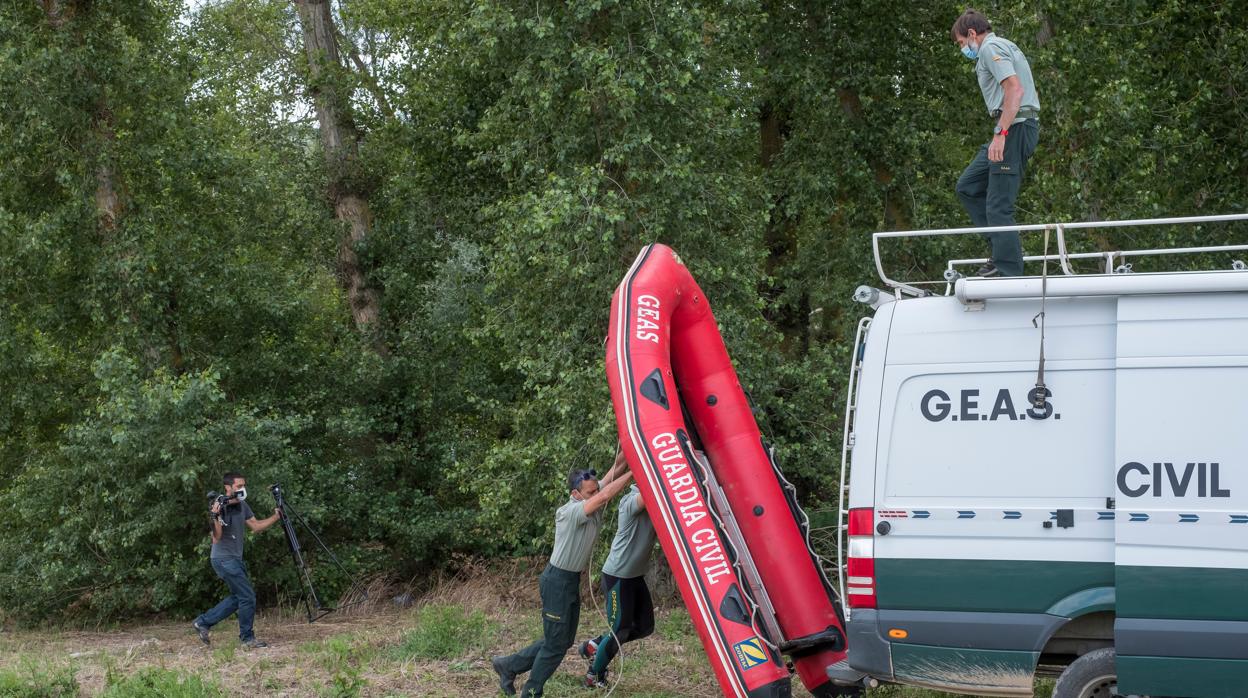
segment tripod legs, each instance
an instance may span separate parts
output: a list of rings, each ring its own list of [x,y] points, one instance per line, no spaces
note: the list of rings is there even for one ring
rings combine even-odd
[[[301,584],[301,597],[304,603],[309,623],[314,622],[336,609],[324,606],[316,593],[310,569],[303,555],[303,549],[298,539],[291,517],[297,520],[313,537],[319,546],[343,573],[349,574],[345,568],[316,532],[307,522],[298,511],[282,498],[277,504],[283,513],[281,520],[283,528]]]

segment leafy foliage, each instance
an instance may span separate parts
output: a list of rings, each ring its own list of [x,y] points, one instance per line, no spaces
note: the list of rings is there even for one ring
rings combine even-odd
[[[296,8],[283,0],[57,2],[0,4],[0,579],[0,605],[6,616],[96,618],[200,610],[221,591],[206,562],[203,497],[225,470],[242,469],[256,491],[277,480],[355,573],[411,578],[462,553],[493,555],[544,551],[567,469],[605,465],[616,439],[602,368],[609,294],[640,246],[657,240],[676,247],[707,292],[763,430],[808,506],[834,503],[846,366],[860,307],[848,302],[853,287],[873,279],[868,231],[965,224],[952,182],[990,128],[969,67],[947,35],[961,5],[689,0],[669,3],[334,0],[342,67],[327,74],[361,138],[348,182],[324,160],[311,81]],[[1043,107],[1041,142],[1018,207],[1025,221],[1238,212],[1248,203],[1248,137],[1243,129],[1248,58],[1243,1],[1207,5],[1073,2],[1000,3],[984,8],[999,30],[1031,58]],[[327,199],[335,185],[368,199],[372,228],[350,245],[380,301],[380,326],[362,336],[338,271],[343,229]],[[1072,240],[1079,250],[1244,239],[1242,226],[1122,232]],[[276,533],[251,540],[248,559],[263,603],[294,595],[298,585]],[[983,255],[975,240],[888,246],[888,265],[913,278],[937,278],[946,258]],[[351,582],[323,564],[317,569],[329,597]]]

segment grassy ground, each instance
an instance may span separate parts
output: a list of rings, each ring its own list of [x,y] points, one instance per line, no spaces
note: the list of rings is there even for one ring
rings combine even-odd
[[[271,644],[269,648],[249,651],[237,645],[237,624],[230,620],[214,628],[212,647],[202,645],[185,620],[98,631],[12,631],[0,633],[0,698],[84,696],[182,698],[235,695],[284,696],[408,696],[449,697],[498,695],[488,657],[513,651],[540,635],[536,578],[540,568],[534,563],[514,562],[508,568],[435,583],[410,609],[398,609],[390,603],[390,593],[375,593],[373,603],[330,616],[311,625],[292,612],[264,612],[256,619],[257,636]],[[685,610],[676,604],[659,600],[655,636],[625,647],[623,663],[613,666],[614,696],[638,698],[718,697],[717,686]],[[572,653],[547,685],[547,697],[595,695],[577,685],[585,664]],[[872,698],[933,698],[947,694],[886,686],[871,692]],[[590,598],[584,599],[580,636],[595,634],[603,623]],[[795,679],[795,696],[809,697]]]

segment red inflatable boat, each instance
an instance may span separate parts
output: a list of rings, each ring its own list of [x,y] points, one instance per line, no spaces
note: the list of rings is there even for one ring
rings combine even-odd
[[[832,591],[810,552],[794,499],[786,495],[734,371],[705,296],[674,251],[658,243],[643,248],[613,296],[606,365],[621,443],[689,612],[725,696],[790,696],[789,674],[781,655],[788,655],[805,686],[817,697],[856,693],[830,684],[825,669],[845,657],[843,627],[835,608]]]

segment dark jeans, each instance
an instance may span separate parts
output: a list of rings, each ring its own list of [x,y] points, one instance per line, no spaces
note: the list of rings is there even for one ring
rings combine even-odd
[[[620,644],[650,636],[654,629],[654,613],[652,600],[644,577],[619,578],[603,573],[602,585],[610,630],[596,640],[597,650],[589,672],[604,678],[609,663],[616,654]]]
[[[211,564],[215,572],[226,584],[231,593],[214,607],[196,619],[202,625],[211,627],[227,618],[237,610],[241,641],[245,642],[254,638],[253,627],[256,605],[256,597],[248,576],[245,564],[241,558],[211,558]]]
[[[1015,225],[1015,204],[1020,190],[1026,163],[1037,147],[1039,127],[1036,119],[1029,119],[1011,126],[1004,145],[1003,160],[999,162],[989,162],[987,155],[989,144],[983,145],[961,175],[957,183],[956,192],[976,227]],[[1003,276],[1017,276],[1023,273],[1022,249],[1018,231],[983,234],[991,245],[991,259]]]
[[[500,659],[500,663],[508,670],[517,674],[531,672],[520,694],[523,698],[528,698],[543,695],[544,685],[562,661],[569,647],[573,644],[579,621],[580,603],[580,573],[567,571],[548,564],[538,581],[542,601],[543,637],[516,653]]]

